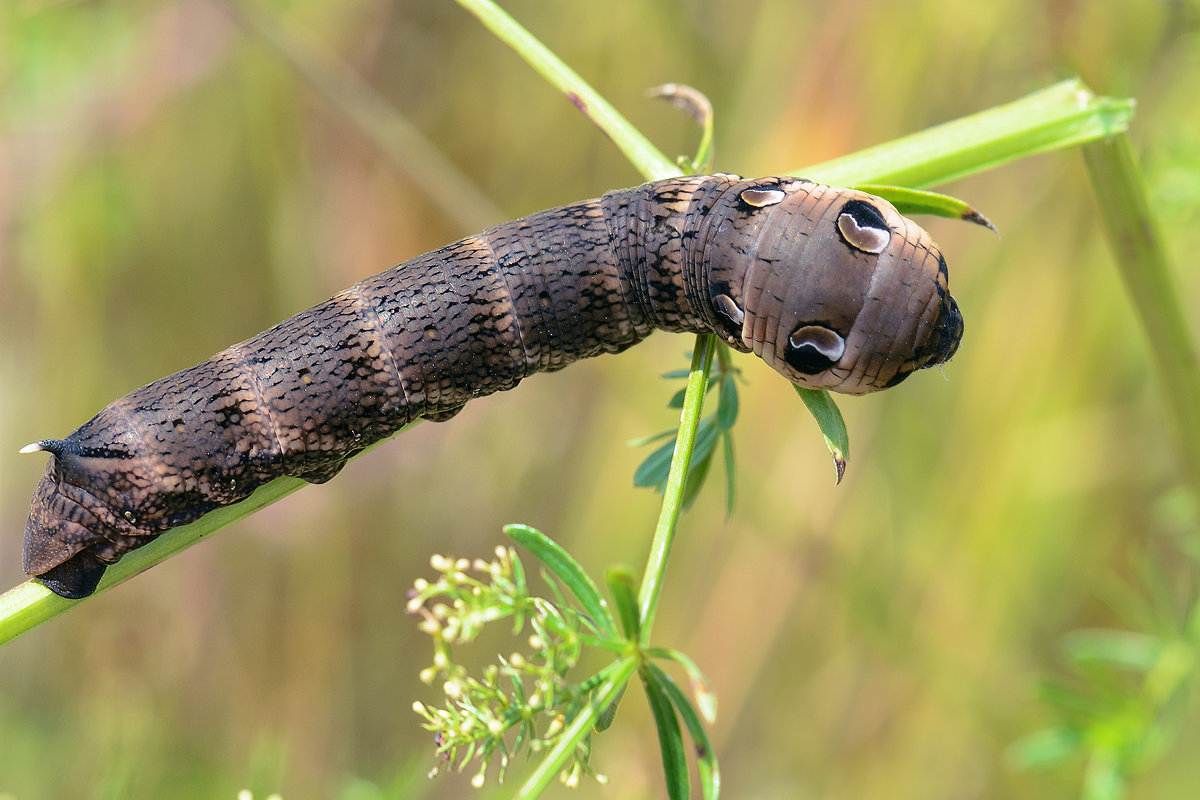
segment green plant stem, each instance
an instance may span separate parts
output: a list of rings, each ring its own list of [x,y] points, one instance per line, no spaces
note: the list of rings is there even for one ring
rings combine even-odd
[[[664,492],[663,501],[639,595],[639,610],[641,621],[640,642],[644,647],[648,643],[660,596],[668,559],[682,505],[682,501],[713,357],[717,344],[711,333],[697,336],[687,385],[685,391],[680,426]]]
[[[1106,138],[1125,131],[1133,114],[1134,101],[1095,96],[1083,82],[1073,79],[1060,82],[1016,101],[933,127],[853,154],[790,172],[837,186],[873,183],[919,188],[943,183],[999,166],[1015,159],[1071,147]]]
[[[1084,146],[1083,153],[1118,269],[1147,335],[1157,374],[1163,388],[1164,402],[1175,434],[1172,438],[1193,491],[1200,498],[1200,363],[1177,291],[1172,282],[1166,252],[1156,227],[1127,135],[1120,135]]]
[[[637,654],[632,653],[624,656],[612,665],[606,680],[592,698],[587,708],[576,716],[553,748],[539,763],[534,771],[514,796],[514,800],[531,800],[541,794],[561,771],[584,738],[590,734],[594,726],[601,716],[620,695],[626,685],[636,672],[641,661]]]
[[[651,181],[680,175],[679,168],[668,159],[586,82],[510,16],[489,0],[457,0],[459,4],[472,13],[502,41],[509,45],[541,75],[557,88],[607,135],[635,166]]]

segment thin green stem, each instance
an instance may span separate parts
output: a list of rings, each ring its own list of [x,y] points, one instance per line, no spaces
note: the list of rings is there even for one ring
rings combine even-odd
[[[718,348],[715,339],[710,333],[697,336],[682,408],[680,426],[664,492],[663,501],[639,595],[639,611],[641,620],[640,641],[643,646],[648,643],[665,576],[666,567],[682,505],[682,501],[714,352]]]
[[[648,180],[656,180],[680,175],[680,169],[656,148],[597,92],[547,48],[505,12],[489,0],[458,0],[459,4],[472,13],[502,41],[509,45],[541,75],[557,88],[607,135]]]
[[[514,796],[514,800],[531,800],[541,794],[562,770],[584,738],[588,736],[601,716],[618,697],[637,670],[641,660],[635,652],[625,656],[609,668],[609,677],[593,698],[585,710],[578,714],[561,736],[555,746],[544,758]]]

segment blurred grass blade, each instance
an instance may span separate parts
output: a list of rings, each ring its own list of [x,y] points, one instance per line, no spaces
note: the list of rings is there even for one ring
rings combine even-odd
[[[510,46],[544,78],[558,89],[583,113],[602,130],[649,181],[681,175],[681,170],[657,149],[598,93],[544,45],[506,13],[489,0],[457,0],[460,5],[472,13],[498,38]]]
[[[793,387],[816,420],[829,450],[835,462],[836,476],[835,484],[840,484],[845,471],[849,454],[848,432],[839,410],[827,391],[806,389],[799,387]]]
[[[707,800],[714,800],[719,796],[720,778],[716,757],[704,726],[688,699],[671,678],[655,664],[649,662],[643,666],[643,670],[653,675],[658,682],[665,695],[671,700],[684,723],[695,745],[695,751],[700,778],[702,795]]]
[[[508,216],[432,142],[400,112],[334,54],[312,37],[292,26],[284,24],[276,11],[258,7],[256,3],[221,0],[220,4],[247,31],[276,52],[293,70],[362,132],[404,173],[430,197],[446,217],[453,220],[465,231],[473,232],[502,221]]]
[[[1071,147],[1111,137],[1126,130],[1134,110],[1133,100],[1097,97],[1079,79],[1065,80],[1018,100],[837,159],[789,172],[833,185],[890,184],[920,188],[943,183],[999,166],[1018,158]]]
[[[1127,137],[1123,135],[1088,145],[1083,151],[1099,208],[1114,254],[1114,260],[1150,342],[1150,350],[1163,388],[1164,399],[1175,433],[1174,439],[1194,491],[1200,494],[1200,366],[1186,315],[1172,281],[1166,253]]]
[[[529,526],[518,524],[511,524],[504,527],[504,533],[536,556],[578,599],[584,611],[604,636],[611,639],[618,638],[616,624],[606,603],[595,584],[580,564],[563,548],[543,533]]]
[[[668,697],[659,677],[663,673],[655,670],[653,664],[644,664],[639,672],[647,698],[655,720],[668,795],[671,800],[687,800],[690,790],[690,780],[682,733],[674,705]]]
[[[960,199],[939,193],[887,185],[863,184],[851,188],[878,196],[890,202],[902,215],[909,216],[924,214],[962,220],[983,226],[994,232],[998,232],[994,225],[980,212]]]

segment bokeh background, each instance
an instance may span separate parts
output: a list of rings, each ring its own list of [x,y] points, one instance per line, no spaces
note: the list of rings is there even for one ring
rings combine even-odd
[[[1113,265],[1079,153],[1036,157],[945,188],[983,209],[1003,235],[944,220],[924,221],[946,252],[967,328],[958,358],[885,394],[842,401],[853,445],[847,478],[839,488],[815,426],[789,387],[755,359],[738,358],[743,375],[737,508],[727,521],[720,491],[708,492],[684,518],[655,639],[690,653],[712,678],[722,706],[713,732],[728,797],[1057,798],[1079,795],[1082,760],[1031,773],[1014,767],[1011,743],[1062,719],[1038,688],[1049,678],[1072,681],[1062,649],[1068,631],[1103,625],[1147,634],[1191,604],[1197,515],[1181,482],[1145,340]],[[608,141],[513,54],[450,0],[298,0],[257,6],[344,60],[478,188],[451,213],[289,65],[212,0],[97,2],[0,2],[0,589],[19,583],[23,519],[44,459],[15,454],[26,442],[66,434],[112,399],[240,340],[372,273],[490,223],[641,181]],[[509,521],[532,523],[564,542],[597,575],[610,563],[643,564],[658,498],[630,481],[643,455],[624,443],[673,424],[664,372],[684,366],[690,338],[661,334],[627,354],[590,361],[471,405],[449,424],[425,424],[351,464],[334,483],[307,489],[0,649],[0,797],[233,797],[240,788],[287,797],[459,797],[474,791],[460,775],[426,781],[433,748],[410,705],[433,695],[417,678],[430,646],[403,611],[404,592],[436,553],[487,555]],[[717,168],[748,174],[785,172],[1012,99],[1075,74],[1100,93],[1138,98],[1132,134],[1189,311],[1200,297],[1200,41],[1195,0],[917,2],[508,2],[504,5],[672,155],[694,149],[692,123],[643,91],[670,80],[698,86],[716,105]],[[633,692],[592,756],[609,786],[584,785],[577,797],[663,797],[653,723]],[[1185,697],[1175,704],[1177,734],[1132,782],[1130,798],[1186,798],[1200,785],[1200,712]]]

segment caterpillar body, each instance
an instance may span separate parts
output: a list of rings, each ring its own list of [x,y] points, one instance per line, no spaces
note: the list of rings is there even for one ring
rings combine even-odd
[[[738,351],[753,352],[793,383],[858,395],[895,385],[917,369],[948,361],[958,347],[964,325],[948,288],[946,263],[927,233],[878,197],[787,176],[749,180],[722,174],[663,180],[538,213],[497,226],[391,268],[203,362],[133,391],[111,404],[63,440],[42,440],[22,450],[49,452],[51,459],[33,497],[25,534],[24,569],[60,596],[78,598],[92,594],[107,565],[171,528],[190,522],[215,508],[240,501],[266,482],[285,474],[318,483],[331,479],[351,456],[417,418],[447,420],[473,398],[512,388],[531,373],[557,370],[576,360],[631,347],[655,330],[712,332]]]

